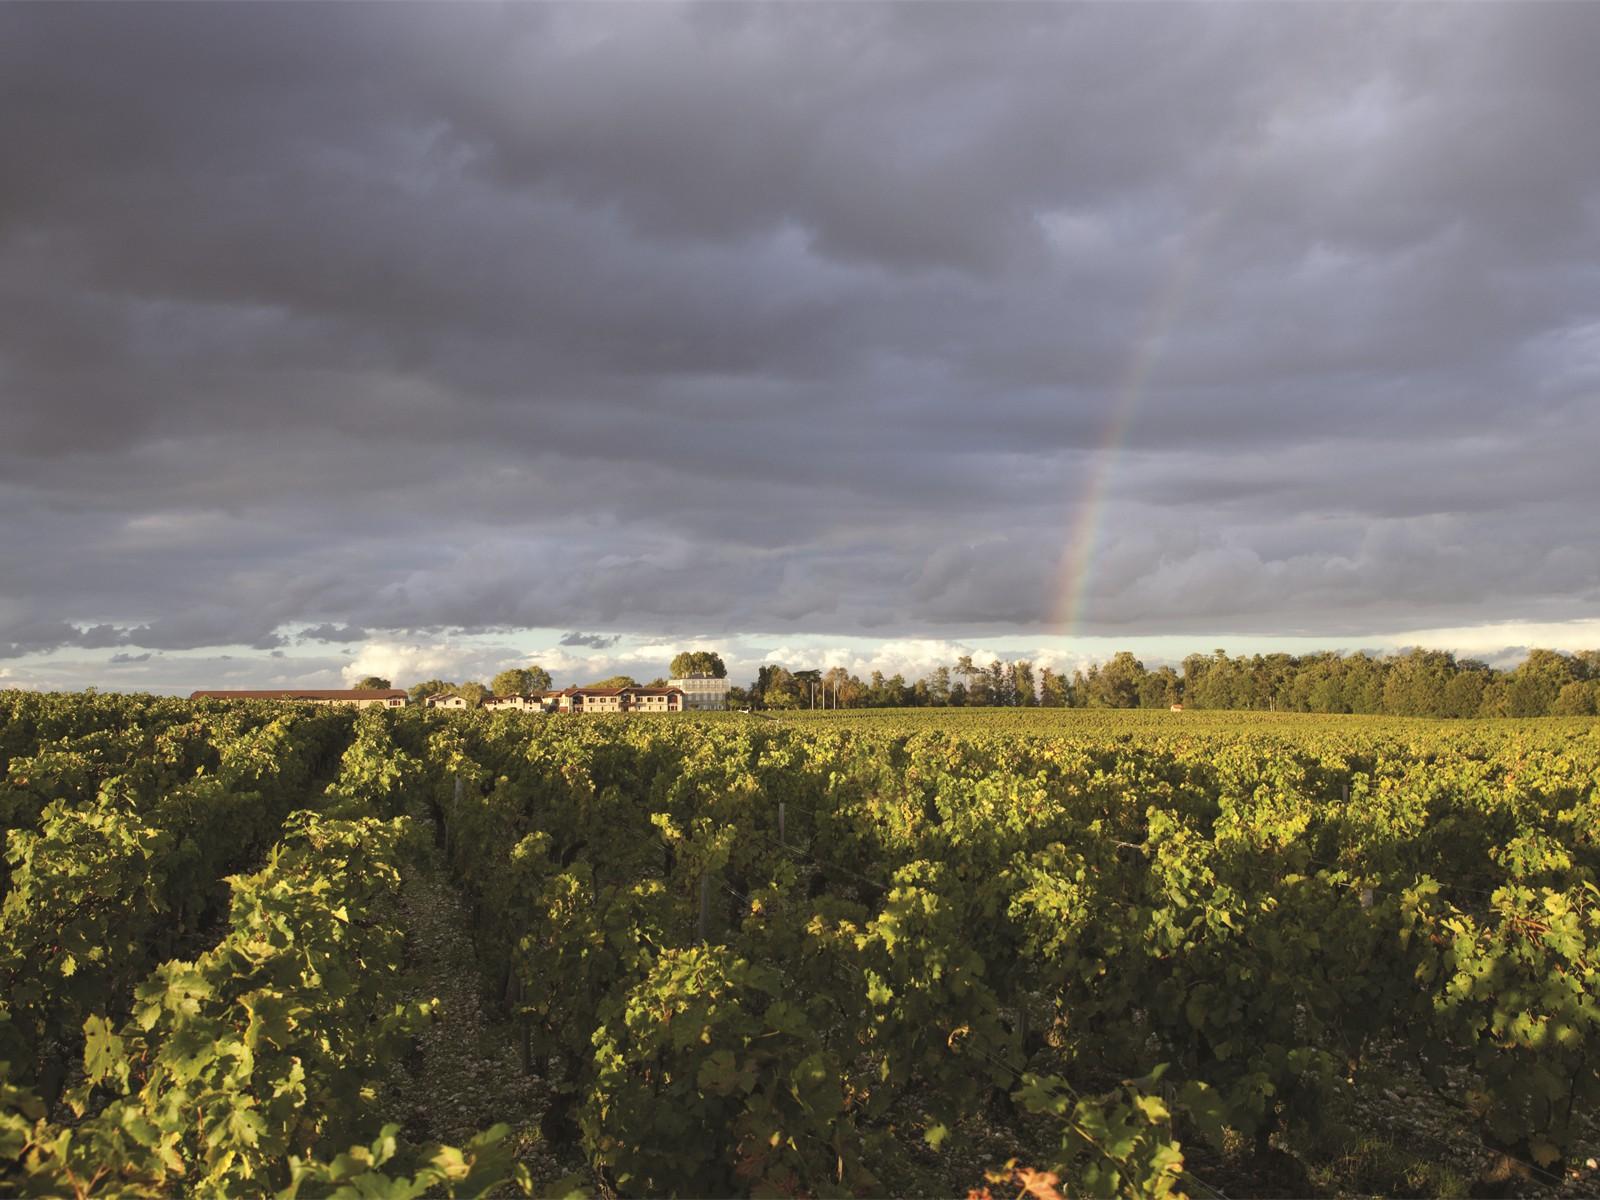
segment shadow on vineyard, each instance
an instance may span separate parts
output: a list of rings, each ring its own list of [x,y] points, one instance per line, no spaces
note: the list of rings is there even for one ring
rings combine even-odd
[[[0,936],[0,1186],[6,1194],[153,1197],[193,1193],[381,1200],[497,1193],[711,1196],[1444,1196],[1593,1194],[1600,1087],[1599,733],[1592,721],[1477,723],[1095,713],[658,720],[210,705],[0,694],[9,866]]]

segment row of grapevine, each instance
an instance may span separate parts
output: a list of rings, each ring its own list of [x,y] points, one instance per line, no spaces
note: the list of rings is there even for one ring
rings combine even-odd
[[[546,1130],[583,1148],[604,1187],[622,1195],[946,1193],[1010,1158],[1027,1165],[990,1176],[1033,1186],[1055,1174],[1080,1194],[1159,1194],[1186,1189],[1224,1145],[1300,1163],[1337,1153],[1364,1079],[1390,1061],[1407,1060],[1505,1162],[1558,1170],[1583,1140],[1600,1094],[1600,844],[1600,735],[1591,721],[1457,724],[1143,713],[838,714],[777,722],[734,715],[684,720],[340,711],[88,697],[78,718],[66,700],[0,695],[9,873],[0,940],[0,1189],[41,1194],[469,1194],[518,1176],[498,1127],[462,1149],[408,1147],[396,1136],[387,1081],[429,1006],[403,1003],[398,892],[429,805],[473,914],[470,936],[520,1040],[523,1058],[555,1091]]]
[[[45,744],[126,729],[157,730],[193,722],[200,707],[188,701],[145,695],[44,693],[18,690],[0,690],[0,776],[13,758],[29,754]],[[222,706],[207,706],[210,713],[224,713]]]
[[[63,1097],[71,1118],[57,1121],[33,1092],[8,1079],[0,1103],[0,1155],[15,1165],[0,1181],[8,1193],[140,1196],[276,1193],[287,1200],[346,1187],[351,1195],[479,1194],[509,1175],[500,1128],[462,1148],[405,1149],[375,1115],[391,1063],[430,1014],[431,1004],[402,1001],[402,934],[392,914],[409,842],[418,835],[404,809],[407,790],[420,780],[418,764],[396,745],[387,713],[363,714],[320,808],[293,812],[260,871],[228,880],[232,893],[228,926],[217,943],[194,959],[164,961],[132,990],[132,1009],[119,1018],[98,1010],[86,1017],[82,1079]]]
[[[212,746],[216,767],[159,788],[123,787],[115,776],[92,795],[51,799],[30,828],[11,830],[6,851],[10,879],[0,917],[0,979],[14,1034],[26,1043],[6,1054],[20,1075],[54,1096],[81,1049],[83,1018],[112,999],[113,1011],[141,975],[195,932],[209,926],[226,908],[224,873],[258,860],[289,811],[304,804],[315,776],[327,768],[348,735],[350,715],[302,709],[283,714]]]
[[[429,745],[454,862],[478,903],[480,950],[524,1022],[528,1057],[569,1089],[586,1151],[611,1184],[626,1192],[895,1191],[919,1141],[951,1149],[997,1115],[1084,1187],[1160,1191],[1183,1178],[1174,1135],[1217,1140],[1226,1126],[1259,1146],[1327,1151],[1331,1112],[1348,1103],[1369,1057],[1401,1048],[1469,1110],[1488,1145],[1548,1168],[1564,1158],[1593,1099],[1599,1058],[1594,751],[1552,734],[1494,734],[1476,726],[1424,739],[1417,725],[1220,735],[1191,729],[1140,739],[946,732],[913,723],[591,722],[478,716],[440,723]],[[1041,1121],[1066,1117],[1059,1145],[1040,1144]]]

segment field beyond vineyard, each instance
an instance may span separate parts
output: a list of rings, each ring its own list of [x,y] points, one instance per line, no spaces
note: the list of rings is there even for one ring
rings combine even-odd
[[[0,691],[0,895],[0,1194],[57,1196],[778,1195],[1582,1195],[1600,1190],[1600,781],[1600,723],[1592,719],[1467,722],[1158,711],[940,710],[617,718],[374,710]]]

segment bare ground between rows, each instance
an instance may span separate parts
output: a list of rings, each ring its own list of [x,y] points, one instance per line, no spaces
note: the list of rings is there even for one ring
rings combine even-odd
[[[400,1121],[407,1141],[417,1145],[433,1142],[459,1145],[496,1123],[510,1124],[513,1152],[537,1182],[547,1183],[587,1169],[581,1152],[553,1149],[541,1136],[540,1123],[549,1106],[551,1091],[545,1080],[523,1069],[517,1027],[498,1016],[474,952],[471,909],[452,880],[441,851],[431,843],[405,872],[399,902],[400,917],[406,936],[410,999],[439,1001],[435,1021],[420,1035],[416,1050],[396,1072],[394,1118]]]

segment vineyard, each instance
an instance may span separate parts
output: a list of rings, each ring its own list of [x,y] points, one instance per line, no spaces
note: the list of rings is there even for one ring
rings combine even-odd
[[[8,840],[0,886],[0,1191],[7,1195],[385,1197],[501,1194],[645,1196],[1587,1194],[1600,1187],[1589,1158],[1600,1149],[1600,723],[1590,720],[1456,722],[1226,713],[993,710],[615,718],[372,710],[0,692],[0,815]]]

